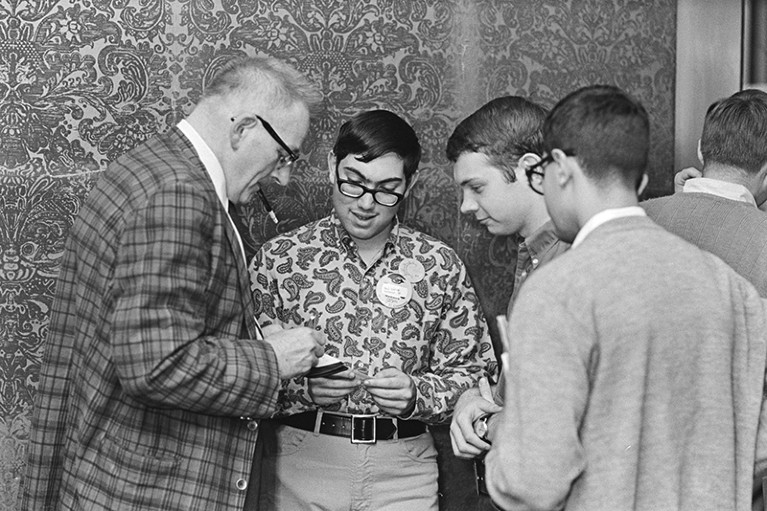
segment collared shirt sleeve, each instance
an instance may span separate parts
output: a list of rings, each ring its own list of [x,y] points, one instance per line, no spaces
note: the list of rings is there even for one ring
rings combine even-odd
[[[439,269],[444,272],[448,267],[452,267],[448,277],[440,288],[442,305],[439,321],[431,332],[429,365],[412,375],[416,385],[416,401],[414,410],[409,417],[431,423],[440,423],[449,420],[458,397],[466,390],[476,385],[482,376],[495,379],[497,366],[486,322],[478,299],[464,265],[457,256],[447,257],[445,252],[445,263]]]

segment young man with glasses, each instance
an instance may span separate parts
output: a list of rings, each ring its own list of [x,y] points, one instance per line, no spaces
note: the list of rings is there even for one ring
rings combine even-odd
[[[289,328],[307,325],[327,335],[326,352],[345,365],[346,369],[326,377],[297,378],[284,385],[275,422],[273,449],[266,445],[265,468],[275,477],[262,481],[261,510],[345,509],[392,509],[437,510],[438,504],[436,449],[427,425],[448,421],[457,396],[483,377],[494,376],[496,368],[486,325],[465,268],[453,250],[439,240],[401,224],[395,217],[414,180],[422,149],[412,128],[402,118],[384,109],[360,113],[342,125],[328,161],[329,178],[333,186],[333,214],[266,242],[253,260],[250,269],[259,318],[267,328]]]
[[[494,501],[504,509],[635,510],[752,509],[752,479],[762,471],[766,442],[763,417],[767,417],[762,398],[767,357],[767,315],[756,289],[721,260],[657,226],[638,205],[638,189],[644,181],[649,147],[649,119],[641,104],[614,86],[590,86],[571,93],[555,106],[544,121],[544,146],[551,159],[539,168],[546,205],[560,239],[573,243],[569,251],[532,275],[521,291],[508,323],[509,365],[504,368],[506,399],[487,459],[487,486]]]
[[[532,272],[565,251],[570,246],[557,238],[542,196],[535,192],[528,183],[526,172],[541,161],[543,150],[542,125],[546,115],[544,108],[520,96],[507,96],[493,99],[466,118],[456,127],[447,143],[446,152],[448,158],[453,164],[453,178],[462,190],[461,213],[471,215],[492,234],[500,236],[515,236],[519,241],[513,290],[507,309],[509,313],[523,283]],[[481,480],[482,469],[481,458],[490,447],[493,435],[495,416],[503,402],[503,383],[493,387],[486,379],[481,379],[479,385],[463,393],[456,405],[450,429],[453,453],[460,458],[477,459],[480,493],[486,492]]]
[[[306,136],[311,111],[322,99],[316,88],[291,66],[273,59],[244,57],[228,63],[207,83],[201,99],[186,119],[118,158],[104,172],[82,206],[67,240],[52,310],[30,433],[29,456],[22,510],[243,510],[247,496],[256,501],[261,464],[257,445],[259,418],[270,417],[275,411],[280,381],[307,372],[323,353],[324,335],[310,328],[294,328],[264,337],[256,321],[244,251],[227,209],[230,203],[247,203],[262,179],[272,178],[286,184],[290,171],[289,162]]]

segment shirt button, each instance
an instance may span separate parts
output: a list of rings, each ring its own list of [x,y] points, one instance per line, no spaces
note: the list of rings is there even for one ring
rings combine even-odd
[[[258,422],[254,420],[250,420],[247,424],[247,428],[251,431],[256,431],[258,427]]]
[[[539,259],[535,258],[531,260],[533,265],[537,265],[539,261],[537,260]]]
[[[241,478],[236,481],[236,485],[237,489],[242,491],[246,489],[248,485],[247,481]]]

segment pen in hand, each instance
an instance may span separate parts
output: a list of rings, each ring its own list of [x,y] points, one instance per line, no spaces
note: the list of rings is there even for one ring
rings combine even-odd
[[[280,223],[275,213],[265,195],[262,189],[259,186],[257,192],[261,201],[264,206],[267,213],[269,217],[275,224]]]

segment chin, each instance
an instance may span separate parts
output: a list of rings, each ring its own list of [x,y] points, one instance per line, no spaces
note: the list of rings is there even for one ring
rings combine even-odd
[[[515,232],[513,229],[505,228],[505,226],[496,224],[491,224],[486,226],[486,230],[491,234],[495,236],[507,236],[515,234]]]

